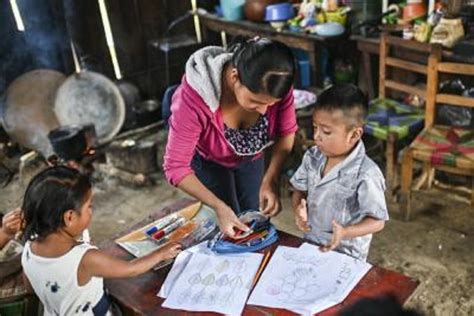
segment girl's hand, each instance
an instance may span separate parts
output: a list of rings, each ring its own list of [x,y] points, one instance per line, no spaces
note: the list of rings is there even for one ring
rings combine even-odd
[[[330,243],[328,245],[320,246],[320,250],[324,252],[326,252],[335,249],[340,243],[343,238],[344,240],[345,234],[345,229],[344,227],[333,220],[332,225],[333,223],[333,230],[332,239]]]
[[[273,185],[264,182],[260,188],[259,197],[259,203],[260,211],[265,215],[271,217],[275,216],[281,209],[280,205],[281,205],[279,196]]]
[[[299,229],[304,232],[308,232],[312,230],[311,229],[308,223],[308,215],[306,201],[305,199],[301,199],[300,203],[295,211],[295,216],[296,224]]]
[[[5,214],[2,220],[2,225],[1,230],[7,235],[12,238],[14,237],[17,232],[21,230],[22,224],[22,217],[20,208],[18,208]]]
[[[158,250],[158,251],[162,256],[162,260],[166,260],[174,258],[182,251],[182,247],[181,244],[175,242],[171,242]]]
[[[230,237],[235,239],[240,237],[236,233],[238,230],[246,232],[250,230],[245,224],[240,221],[231,208],[225,205],[216,210],[218,220],[218,224],[221,231],[226,235]]]

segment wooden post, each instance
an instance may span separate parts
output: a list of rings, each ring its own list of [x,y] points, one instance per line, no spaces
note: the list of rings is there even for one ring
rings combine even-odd
[[[395,133],[389,132],[387,137],[386,148],[386,176],[387,188],[389,195],[390,199],[392,199],[394,195],[394,189],[396,185],[395,180],[396,171],[397,165],[397,149],[396,151],[397,136]]]
[[[380,42],[380,55],[379,76],[379,98],[385,98],[386,96],[385,79],[386,81],[386,60],[389,48],[388,45],[387,40],[387,36],[386,34],[382,34]]]
[[[433,125],[435,112],[436,95],[438,90],[439,75],[438,74],[438,68],[441,57],[442,50],[440,45],[434,44],[431,52],[428,59],[427,90],[426,96],[425,119],[425,129],[426,129]]]
[[[401,212],[403,216],[404,220],[408,221],[410,219],[411,207],[411,188],[413,173],[413,155],[412,151],[409,147],[405,153],[404,153],[403,157],[401,175],[400,205]]]

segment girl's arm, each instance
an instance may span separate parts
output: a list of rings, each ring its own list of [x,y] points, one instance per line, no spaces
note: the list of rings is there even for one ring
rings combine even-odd
[[[278,139],[278,140],[272,149],[272,157],[268,168],[264,176],[260,190],[260,208],[264,214],[271,216],[276,215],[280,209],[279,198],[278,194],[279,176],[286,156],[291,152],[294,143],[295,133],[291,133]]]
[[[107,254],[97,249],[92,249],[86,252],[79,266],[78,277],[79,285],[85,285],[92,277],[113,278],[123,278],[136,276],[142,274],[151,269],[160,262],[169,259],[174,258],[181,251],[181,246],[177,243],[170,243],[170,244],[143,257],[129,261],[123,260]]]

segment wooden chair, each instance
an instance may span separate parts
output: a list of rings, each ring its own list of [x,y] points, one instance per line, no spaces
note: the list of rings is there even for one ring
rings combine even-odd
[[[389,67],[402,70],[416,75],[421,74],[427,76],[427,66],[429,57],[432,53],[434,46],[413,41],[407,41],[400,38],[382,34],[380,44],[379,94],[378,98],[370,102],[369,113],[366,121],[365,132],[385,142],[386,146],[385,152],[386,164],[386,177],[388,193],[392,197],[396,186],[398,149],[409,144],[423,128],[424,116],[424,108],[412,106],[387,98],[388,89],[403,92],[410,95],[416,95],[426,98],[426,90],[408,84],[401,79],[389,78],[390,73]]]
[[[425,118],[425,128],[412,143],[404,154],[403,158],[401,178],[400,206],[405,219],[409,221],[411,212],[411,196],[412,190],[417,189],[424,185],[429,188],[434,178],[434,170],[441,170],[445,172],[464,175],[471,177],[470,203],[474,206],[474,130],[439,125],[435,124],[435,111],[437,103],[449,104],[464,107],[474,107],[474,98],[438,93],[439,73],[447,73],[474,76],[474,65],[470,64],[441,62],[441,49],[437,48],[430,58],[428,68],[429,69]],[[413,164],[414,160],[422,162],[423,166],[423,172],[420,180],[412,189],[413,175]]]

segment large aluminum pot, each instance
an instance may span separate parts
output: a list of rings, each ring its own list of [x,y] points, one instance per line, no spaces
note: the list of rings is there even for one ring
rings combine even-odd
[[[13,140],[25,147],[38,151],[46,158],[54,152],[47,137],[48,133],[59,126],[53,110],[54,103],[59,86],[63,83],[66,78],[63,74],[57,71],[44,69],[38,69],[26,73],[15,79],[10,85],[6,91],[5,96],[5,101],[2,111],[2,123],[5,130]]]
[[[118,133],[122,126],[125,119],[125,104],[122,96],[116,85],[108,78],[98,73],[90,71],[83,71],[83,72],[69,76],[59,89],[57,93],[54,105],[54,110],[60,125],[81,125],[94,124],[97,135],[98,143],[103,144],[109,142]]]

